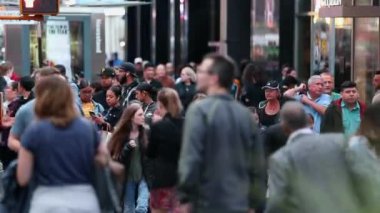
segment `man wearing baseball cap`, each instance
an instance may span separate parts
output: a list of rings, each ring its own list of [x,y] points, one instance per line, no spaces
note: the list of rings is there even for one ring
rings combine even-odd
[[[106,101],[106,94],[108,89],[112,86],[114,81],[116,78],[116,74],[113,68],[103,68],[100,73],[99,75],[101,79],[100,80],[102,81],[100,81],[102,88],[102,90],[95,94],[93,98],[94,101],[101,104],[104,108],[106,110],[108,110],[108,105]]]
[[[135,100],[135,92],[136,88],[138,85],[137,76],[135,66],[134,64],[128,62],[123,64],[119,67],[119,74],[120,84],[122,85],[123,91],[122,89],[121,103],[123,107],[126,107],[130,101]]]

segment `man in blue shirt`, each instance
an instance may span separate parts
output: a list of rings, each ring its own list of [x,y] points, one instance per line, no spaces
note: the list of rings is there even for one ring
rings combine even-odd
[[[341,86],[341,94],[342,98],[338,100],[333,102],[327,109],[325,114],[323,120],[321,127],[321,132],[325,133],[329,132],[344,133],[349,136],[355,134],[359,127],[361,122],[361,118],[364,113],[366,108],[365,104],[359,101],[359,95],[358,91],[354,82],[346,81]]]
[[[11,129],[10,134],[8,141],[8,145],[10,149],[16,152],[18,152],[20,148],[20,139],[23,134],[27,128],[34,120],[35,116],[34,117],[34,112],[35,100],[33,100],[22,106],[16,114],[14,124],[13,124]],[[37,71],[36,74],[35,78],[36,84],[43,78],[45,78],[53,75],[57,75],[61,76],[59,71],[57,69],[48,67],[49,68],[43,68]]]
[[[313,75],[308,81],[308,90],[306,94],[299,93],[306,90],[306,86],[303,84],[293,89],[288,90],[284,94],[284,96],[290,98],[294,98],[302,103],[304,106],[306,113],[312,115],[314,120],[314,124],[313,129],[314,132],[318,133],[320,132],[320,128],[322,117],[324,114],[328,105],[329,105],[331,101],[330,96],[324,93],[324,83],[322,77],[318,75]]]

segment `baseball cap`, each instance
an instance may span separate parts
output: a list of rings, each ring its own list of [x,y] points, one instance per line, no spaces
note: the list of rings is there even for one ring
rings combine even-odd
[[[261,88],[264,89],[274,89],[272,90],[278,89],[279,91],[279,83],[276,81],[270,81],[263,87]]]
[[[128,62],[123,64],[119,67],[119,70],[124,72],[128,72],[134,76],[136,76],[136,69],[134,65],[134,64]]]
[[[143,63],[143,59],[141,57],[137,57],[136,59],[135,57],[134,64]]]
[[[116,74],[113,68],[103,68],[100,73],[99,76],[114,77],[116,76]]]
[[[142,83],[138,85],[136,89],[138,91],[142,91],[146,92],[151,95],[152,93],[153,95],[153,88],[150,84],[146,83]]]

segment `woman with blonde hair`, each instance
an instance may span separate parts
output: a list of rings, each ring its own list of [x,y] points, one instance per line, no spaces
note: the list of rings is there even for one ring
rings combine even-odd
[[[153,213],[175,212],[178,202],[176,196],[176,191],[175,186],[177,182],[177,173],[179,156],[181,147],[182,129],[183,128],[182,107],[179,97],[176,91],[168,88],[163,88],[158,94],[158,107],[157,112],[162,118],[162,120],[158,121],[151,126],[150,139],[147,149],[147,156],[153,161],[152,170],[151,192],[150,205]]]
[[[186,66],[185,67],[181,69],[181,82],[179,82],[176,86],[176,91],[177,91],[185,111],[186,111],[191,102],[192,102],[193,98],[196,93],[196,76],[195,72],[192,67]]]
[[[71,89],[65,80],[57,76],[42,78],[35,88],[36,95],[35,112],[37,120],[27,129],[22,138],[21,142],[22,146],[19,152],[18,160],[17,175],[18,183],[22,186],[27,186],[33,176],[36,182],[37,187],[33,194],[31,202],[30,213],[70,212],[74,213],[89,212],[100,213],[100,209],[97,199],[95,191],[92,185],[93,181],[93,175],[95,171],[95,159],[106,159],[106,148],[102,146],[95,126],[85,119],[81,118],[76,110],[73,95]]]
[[[132,213],[137,212],[144,213],[148,212],[148,207],[149,193],[146,181],[145,172],[145,162],[143,153],[147,142],[144,126],[144,113],[140,104],[134,103],[128,106],[124,112],[119,122],[116,127],[112,137],[108,146],[112,159],[123,164],[125,168],[126,179],[125,183],[126,189],[124,195],[124,213]]]

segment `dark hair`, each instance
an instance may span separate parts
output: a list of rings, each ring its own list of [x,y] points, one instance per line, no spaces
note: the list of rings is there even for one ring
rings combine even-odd
[[[109,89],[108,90],[112,91],[115,95],[116,97],[120,97],[122,94],[122,87],[118,85],[117,86],[113,86]]]
[[[26,91],[31,92],[35,85],[34,79],[32,77],[28,76],[25,76],[21,78],[19,83],[21,87],[25,89]]]
[[[36,86],[36,96],[35,111],[37,119],[48,119],[55,125],[61,127],[65,127],[79,115],[75,107],[73,94],[71,89],[67,82],[60,77],[56,76],[52,76],[41,79],[40,82]]]
[[[360,126],[360,127],[357,134],[366,137],[371,145],[374,147],[378,155],[380,152],[380,131],[378,131],[378,127],[380,126],[380,103],[376,103],[369,106],[364,113]]]
[[[116,131],[114,132],[108,145],[108,146],[112,159],[116,160],[120,160],[123,150],[124,146],[129,142],[129,136],[132,130],[132,122],[135,115],[138,110],[141,109],[141,105],[137,104],[130,104],[125,110],[117,125]],[[144,128],[145,127],[141,126],[139,128],[139,132],[138,141],[140,145],[145,145],[147,140]]]
[[[264,71],[262,67],[254,64],[253,63],[249,63],[245,68],[243,72],[242,81],[243,79],[243,84],[251,83],[255,83],[264,84]]]
[[[96,93],[102,90],[102,87],[100,82],[99,81],[94,81],[96,82],[92,82],[90,85],[94,90],[95,94]]]
[[[84,89],[90,86],[90,84],[87,80],[84,79],[80,80],[80,81],[78,85],[78,87],[81,91],[81,89]]]
[[[66,74],[66,69],[64,65],[58,64],[54,66],[61,74],[61,75],[65,76]]]
[[[350,81],[346,81],[341,84],[341,88],[340,88],[342,92],[344,89],[352,88],[356,88],[357,86],[358,85],[354,82]]]
[[[376,71],[375,70],[375,75],[380,75],[380,70]]]
[[[10,87],[12,91],[14,91],[18,90],[18,82],[14,81],[12,81],[8,86]]]
[[[148,68],[155,68],[155,66],[151,63],[146,63],[144,67],[144,70]]]
[[[213,53],[213,54],[206,55],[204,59],[208,59],[213,61],[213,62],[209,70],[209,72],[218,76],[219,78],[219,85],[224,88],[229,90],[231,88],[232,84],[237,72],[237,67],[234,61],[229,57],[218,54]]]

